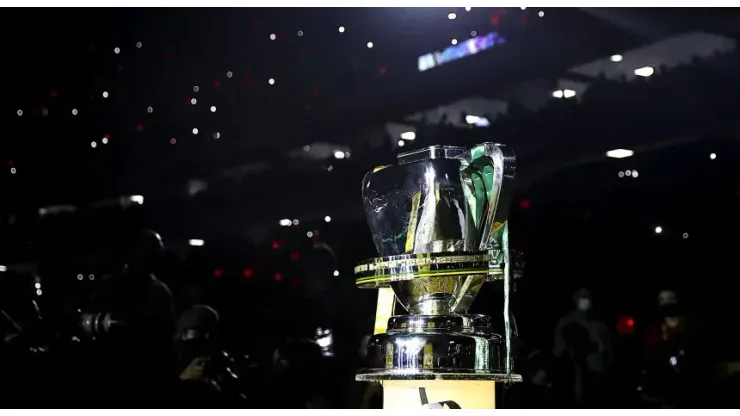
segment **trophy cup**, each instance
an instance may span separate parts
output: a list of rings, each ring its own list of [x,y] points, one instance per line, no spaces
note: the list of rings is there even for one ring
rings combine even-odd
[[[437,146],[400,154],[396,166],[381,166],[366,174],[362,186],[363,204],[374,242],[381,257],[368,260],[355,267],[356,283],[360,288],[380,288],[376,318],[376,333],[368,343],[368,367],[356,376],[357,381],[381,381],[384,391],[384,408],[417,408],[424,405],[430,408],[495,408],[495,382],[521,382],[521,376],[512,373],[509,297],[512,268],[508,246],[508,212],[516,158],[503,144],[483,143],[472,148]],[[494,333],[490,316],[466,314],[484,282],[502,280],[504,287],[504,335]],[[391,316],[397,300],[409,314]]]

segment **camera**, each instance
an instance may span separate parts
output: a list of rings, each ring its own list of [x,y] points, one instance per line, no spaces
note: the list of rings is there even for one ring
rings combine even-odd
[[[111,313],[84,313],[79,316],[79,326],[82,330],[84,334],[92,336],[109,333],[113,329],[122,325],[123,325],[123,322],[114,318]]]

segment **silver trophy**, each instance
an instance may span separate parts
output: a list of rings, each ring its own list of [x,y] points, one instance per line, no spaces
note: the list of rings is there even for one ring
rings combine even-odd
[[[357,286],[364,288],[391,287],[398,301],[409,314],[391,316],[385,333],[374,335],[368,343],[368,368],[356,376],[361,381],[400,380],[486,380],[521,381],[521,376],[512,373],[511,342],[512,335],[509,308],[510,277],[518,274],[508,247],[508,216],[513,178],[515,173],[515,157],[503,144],[483,143],[470,149],[450,146],[435,146],[398,155],[398,165],[379,167],[365,175],[362,186],[363,204],[374,242],[381,257],[365,261],[355,268]],[[466,314],[484,282],[502,280],[504,287],[503,317],[505,334],[494,334],[491,317]]]

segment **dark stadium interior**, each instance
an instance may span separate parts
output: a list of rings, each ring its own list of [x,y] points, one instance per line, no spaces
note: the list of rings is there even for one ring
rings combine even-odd
[[[506,143],[517,155],[515,194],[510,215],[511,247],[524,254],[524,275],[515,282],[512,307],[518,326],[517,366],[526,381],[504,388],[502,407],[736,407],[740,346],[733,336],[738,290],[734,266],[740,222],[740,49],[740,11],[733,9],[669,8],[457,8],[196,8],[6,9],[5,71],[0,116],[6,131],[0,143],[0,312],[2,378],[14,382],[0,401],[2,407],[175,407],[378,408],[365,383],[355,381],[363,337],[372,335],[378,291],[357,289],[352,270],[362,260],[378,256],[363,210],[361,184],[366,172],[394,162],[398,153],[434,145],[471,146],[484,142]],[[208,305],[218,313],[219,346],[236,380],[214,391],[149,383],[145,365],[127,366],[129,362],[163,363],[139,345],[160,341],[153,329],[127,332],[127,337],[151,337],[128,352],[98,330],[79,328],[80,315],[99,312],[101,288],[126,265],[142,229],[161,235],[164,251],[155,276],[171,293],[177,318],[196,305]],[[545,365],[531,357],[551,352],[558,322],[573,309],[573,292],[588,287],[598,319],[610,329],[614,361],[605,378],[611,393],[584,403],[570,397],[567,364],[552,356]],[[646,360],[676,360],[675,355],[650,356],[652,332],[664,325],[658,298],[665,291],[678,296],[689,337],[702,345],[694,360],[701,374],[663,375],[649,379],[656,392],[645,390]],[[501,42],[421,71],[421,56],[493,33]],[[501,318],[501,284],[485,284],[471,310]],[[116,305],[135,301],[125,287],[113,295]],[[549,376],[545,388],[533,380],[540,365]],[[21,393],[29,388],[48,398],[43,404]]]

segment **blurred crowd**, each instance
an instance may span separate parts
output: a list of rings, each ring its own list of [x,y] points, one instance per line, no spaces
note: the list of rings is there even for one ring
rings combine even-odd
[[[148,231],[138,234],[127,248],[125,267],[100,279],[83,308],[63,308],[63,295],[58,306],[42,308],[30,297],[17,296],[5,274],[0,299],[0,357],[4,386],[3,405],[25,407],[40,405],[66,407],[195,407],[378,408],[383,404],[380,385],[354,382],[354,374],[362,367],[369,333],[358,333],[335,321],[326,326],[297,325],[267,342],[258,338],[265,333],[216,306],[181,299],[188,297],[186,290],[160,280],[163,245],[156,233]],[[548,348],[529,348],[526,333],[520,333],[516,371],[525,375],[523,384],[506,387],[504,407],[699,407],[708,396],[738,387],[735,380],[721,386],[713,381],[711,355],[702,343],[702,326],[676,292],[667,288],[656,295],[652,322],[636,330],[626,320],[624,331],[634,333],[627,345],[599,315],[598,301],[587,288],[573,295],[573,310],[560,319]],[[596,79],[578,99],[554,99],[535,113],[515,103],[488,128],[462,130],[450,125],[417,125],[417,140],[408,143],[410,148],[451,141],[464,145],[496,138],[515,147],[521,156],[535,161],[539,155],[566,152],[565,145],[586,147],[613,142],[623,147],[640,144],[646,137],[703,134],[734,127],[734,112],[740,96],[730,93],[740,85],[740,53],[732,52],[670,69],[657,67],[654,76],[629,80]],[[387,160],[392,149],[389,140],[382,147],[366,150],[362,170]],[[245,349],[225,344],[222,335],[226,321],[230,332],[241,332],[245,343],[259,346]],[[328,274],[334,267],[318,257],[305,273]],[[300,312],[290,315],[295,321],[305,318]],[[372,317],[368,317],[367,332],[371,330]],[[267,314],[252,320],[270,320]]]

